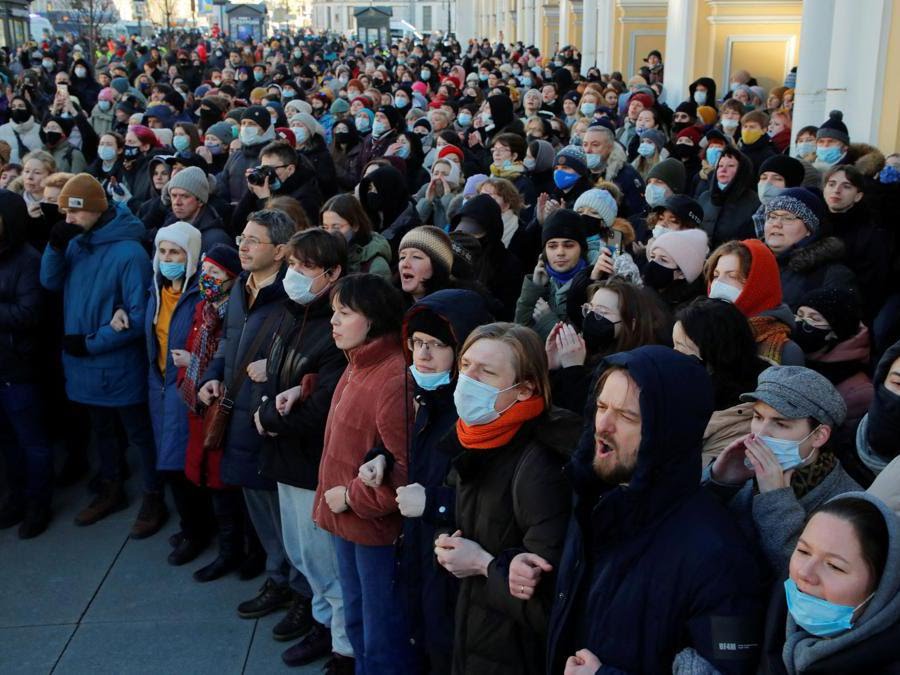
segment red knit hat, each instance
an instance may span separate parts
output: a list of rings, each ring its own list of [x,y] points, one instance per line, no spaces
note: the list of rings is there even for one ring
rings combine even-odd
[[[275,127],[275,133],[277,137],[290,143],[291,147],[296,147],[296,137],[294,132],[292,129],[285,127]]]
[[[774,255],[771,251],[762,241],[755,239],[747,239],[740,242],[750,253],[751,261],[749,273],[743,289],[735,302],[738,309],[748,318],[759,315],[763,312],[777,308],[782,302],[782,289],[778,264]]]
[[[676,138],[689,138],[695,146],[699,146],[700,141],[702,137],[701,130],[697,127],[692,125],[678,132]]]
[[[141,143],[149,145],[153,148],[163,147],[155,133],[149,127],[142,125],[133,125],[128,128],[129,131],[133,132]]]
[[[638,101],[642,103],[645,109],[652,108],[654,104],[653,98],[648,94],[641,92],[633,95],[629,100],[629,105],[631,101]]]
[[[461,164],[465,160],[464,155],[461,149],[451,144],[447,144],[442,148],[438,152],[437,158],[440,159],[446,158],[447,156],[452,154],[457,156]]]

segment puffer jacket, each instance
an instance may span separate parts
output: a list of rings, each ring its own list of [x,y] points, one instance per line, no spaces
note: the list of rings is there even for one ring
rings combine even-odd
[[[381,234],[372,232],[366,242],[350,240],[348,254],[348,273],[369,273],[376,274],[390,280],[391,276],[390,264],[391,258],[391,245]]]
[[[553,600],[554,574],[546,575],[533,598],[525,602],[512,597],[509,591],[509,565],[516,554],[527,551],[539,555],[556,567],[560,558],[570,511],[571,493],[562,470],[579,432],[579,416],[561,409],[552,409],[523,425],[507,445],[486,451],[467,450],[460,443],[455,433],[448,437],[443,452],[457,456],[453,461],[457,483],[456,527],[495,557],[488,567],[487,577],[473,576],[462,579],[457,603],[453,661],[453,675],[513,675],[542,673],[547,622]]]
[[[843,264],[845,249],[844,243],[835,237],[827,237],[801,247],[792,249],[776,256],[780,271],[783,301],[796,312],[803,297],[811,290],[829,288],[857,289],[856,277],[851,270]]]
[[[278,435],[263,437],[260,465],[261,473],[272,480],[308,490],[316,489],[326,420],[334,389],[346,366],[346,357],[335,345],[332,338],[330,320],[332,313],[327,294],[308,305],[301,305],[286,299],[281,319],[275,330],[270,350],[266,358],[267,380],[263,388],[268,399],[260,403],[259,409],[261,424],[266,431]],[[288,415],[281,416],[274,405],[277,394],[301,383],[309,375],[311,394],[304,400],[295,404]]]

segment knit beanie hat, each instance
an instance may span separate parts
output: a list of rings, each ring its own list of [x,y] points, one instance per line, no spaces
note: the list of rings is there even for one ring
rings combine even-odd
[[[246,120],[250,120],[258,124],[265,132],[271,125],[271,116],[264,106],[253,105],[246,108],[241,115],[241,121]]]
[[[145,144],[150,146],[153,148],[158,148],[163,146],[154,130],[144,125],[133,125],[128,128],[138,139],[142,145]]]
[[[655,238],[651,247],[647,251],[648,260],[655,249],[661,249],[671,257],[684,275],[688,283],[694,282],[701,275],[708,250],[708,238],[704,229],[691,229],[669,232]]]
[[[676,140],[682,138],[689,138],[695,146],[698,146],[701,140],[702,136],[700,129],[697,127],[692,125],[680,131],[676,136]]]
[[[390,128],[401,132],[405,126],[405,120],[398,110],[398,109],[390,105],[382,105],[377,108],[377,112],[384,114],[387,118],[389,122]]]
[[[209,181],[206,172],[202,169],[198,167],[189,167],[181,170],[170,179],[167,185],[169,191],[176,188],[183,189],[196,197],[201,203],[206,204],[209,197]]]
[[[734,303],[744,316],[750,318],[776,308],[782,304],[782,292],[780,272],[776,258],[772,252],[761,240],[747,239],[740,242],[749,252],[751,257],[750,269],[742,291]]]
[[[759,175],[768,172],[772,172],[777,174],[784,178],[786,187],[791,188],[800,186],[804,180],[805,174],[805,170],[803,165],[798,159],[785,155],[776,154],[765,160],[760,166]]]
[[[697,107],[697,115],[703,122],[707,126],[715,123],[718,115],[716,109],[710,106],[704,106],[706,105]]]
[[[570,145],[564,147],[557,153],[555,162],[557,166],[564,166],[572,168],[582,177],[588,176],[589,172],[586,162],[586,154],[581,146]]]
[[[341,98],[336,98],[330,107],[330,113],[334,115],[344,114],[349,112],[350,108],[349,103],[345,99]]]
[[[215,265],[224,271],[231,277],[235,277],[239,276],[242,270],[238,251],[231,246],[219,243],[213,246],[205,255],[204,260],[209,262]]]
[[[479,185],[489,178],[486,174],[475,174],[466,179],[466,181],[463,190],[463,198],[471,198],[478,194],[477,190]]]
[[[405,328],[405,334],[410,338],[417,332],[426,334],[435,338],[444,344],[453,347],[457,346],[452,329],[448,321],[428,307],[419,307],[415,305],[408,311]]]
[[[821,198],[811,191],[803,187],[788,188],[765,205],[766,218],[771,212],[782,210],[792,213],[802,220],[812,236],[818,236],[820,229],[820,222],[824,212],[824,205]],[[758,236],[763,236],[758,231]]]
[[[251,90],[249,98],[250,100],[255,99],[264,99],[268,92],[267,88],[263,87],[256,87]]]
[[[677,107],[675,111],[676,113],[681,112],[687,113],[690,117],[694,118],[697,117],[697,103],[691,100],[687,100],[681,102]]]
[[[291,147],[296,147],[296,137],[294,132],[291,128],[287,127],[275,127],[275,134],[276,138],[286,141],[290,144]]]
[[[128,91],[129,87],[129,83],[127,79],[123,77],[118,77],[112,79],[110,83],[110,87],[114,89],[121,94],[123,94]]]
[[[435,226],[426,225],[413,228],[403,237],[398,248],[398,252],[406,248],[415,248],[425,253],[431,261],[433,266],[440,267],[445,271],[446,275],[450,275],[453,264],[453,252],[451,240],[444,230]]]
[[[206,136],[213,136],[226,145],[230,144],[235,139],[234,130],[238,128],[228,122],[222,121],[211,125],[206,131]]]
[[[361,109],[356,113],[357,118],[360,115],[365,115],[369,118],[370,127],[374,120],[374,112],[370,109],[365,107]]]
[[[63,187],[58,197],[57,203],[60,209],[79,209],[100,213],[107,211],[108,203],[105,191],[96,178],[86,173],[79,173],[68,180]]]
[[[819,128],[816,135],[817,140],[824,138],[833,138],[847,145],[851,144],[848,131],[846,126],[843,122],[843,112],[838,110],[834,110],[829,113],[829,118]]]
[[[661,152],[667,141],[665,134],[661,131],[657,129],[646,129],[640,136],[641,143],[646,140],[652,142],[656,147],[657,152]]]
[[[642,103],[645,109],[653,107],[654,103],[653,98],[649,94],[643,93],[636,93],[630,97],[629,102],[629,106],[631,101],[638,101]]]
[[[110,87],[102,88],[98,94],[98,100],[103,100],[112,102],[114,100],[116,92]]]
[[[196,227],[184,221],[178,221],[158,229],[154,239],[154,249],[158,250],[159,244],[164,241],[172,242],[186,252],[186,281],[196,272],[199,262],[201,250],[201,233]],[[159,268],[158,253],[154,255],[153,266],[155,273]]]
[[[836,335],[839,341],[849,339],[858,333],[861,319],[859,298],[853,291],[843,288],[832,287],[813,290],[803,296],[797,307],[808,307],[817,311],[825,318]]]
[[[647,175],[647,180],[654,178],[661,180],[676,194],[680,194],[684,192],[686,177],[684,165],[680,160],[673,158],[668,158],[661,161],[650,169]],[[642,139],[647,137],[647,133],[645,133]]]
[[[574,210],[579,211],[583,208],[588,208],[595,212],[599,218],[601,218],[607,227],[611,227],[618,214],[618,206],[614,198],[607,190],[596,188],[592,188],[584,192],[579,196],[574,205]]]
[[[553,212],[543,225],[541,236],[542,249],[550,239],[569,239],[577,242],[581,248],[581,257],[585,258],[587,254],[587,245],[585,229],[581,215],[572,210],[562,208]]]
[[[464,155],[461,149],[451,144],[447,144],[437,152],[437,159],[442,159],[446,158],[450,155],[454,155],[458,157],[460,164],[464,161]]]
[[[300,99],[292,98],[284,106],[285,115],[289,118],[293,115],[300,112],[312,114],[312,106],[306,101]]]

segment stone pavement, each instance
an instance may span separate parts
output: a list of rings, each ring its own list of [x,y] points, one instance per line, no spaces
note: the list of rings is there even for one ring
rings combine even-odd
[[[58,492],[54,502],[54,519],[46,533],[31,541],[19,541],[15,528],[0,532],[0,674],[89,674],[93,675],[166,674],[215,675],[293,673],[308,674],[321,672],[322,662],[298,669],[285,668],[279,654],[291,644],[273,641],[270,630],[282,616],[281,612],[256,620],[241,620],[235,611],[238,603],[254,596],[265,577],[243,582],[234,575],[204,585],[193,581],[192,572],[215,558],[214,546],[188,566],[172,567],[165,561],[170,549],[166,539],[178,529],[174,512],[163,532],[140,542],[126,537],[140,504],[138,480],[133,476],[128,487],[131,507],[85,529],[74,525],[73,516],[90,500],[84,483]]]

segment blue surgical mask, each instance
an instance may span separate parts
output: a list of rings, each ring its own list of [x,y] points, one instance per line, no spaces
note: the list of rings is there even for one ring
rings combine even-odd
[[[431,74],[430,70],[424,69],[420,71],[420,77],[422,81],[427,81],[431,78]]]
[[[178,151],[184,151],[190,149],[190,138],[187,136],[175,136],[173,139],[173,147]]]
[[[417,385],[424,390],[432,391],[438,388],[446,385],[450,383],[450,371],[445,371],[437,373],[424,373],[418,370],[413,363],[409,369]]]
[[[469,126],[472,122],[472,115],[468,113],[458,115],[458,122],[460,126],[464,128]]]
[[[100,100],[97,105],[101,111],[106,112],[110,110],[112,105],[111,101],[104,100]]]
[[[362,116],[364,117],[355,117],[355,125],[358,131],[363,132],[368,131],[371,125],[368,117]]]
[[[408,159],[410,155],[410,150],[409,146],[403,145],[396,150],[395,155],[403,159]]]
[[[787,471],[798,467],[804,464],[809,458],[805,461],[800,454],[800,447],[812,434],[817,429],[813,429],[808,435],[799,440],[794,440],[780,439],[768,436],[759,435],[758,437],[772,452],[781,466],[783,471]]]
[[[560,190],[565,190],[570,188],[579,180],[580,176],[560,169],[556,169],[553,174],[554,183]]]
[[[298,145],[301,145],[307,141],[309,137],[309,133],[305,127],[296,127],[294,131],[295,138]]]
[[[182,262],[171,262],[159,261],[159,271],[168,280],[173,281],[184,277],[186,272],[186,265]]]
[[[98,146],[98,155],[102,161],[111,162],[115,160],[117,156],[117,151],[115,147],[109,146]]]
[[[664,186],[657,184],[648,184],[645,190],[645,199],[648,205],[652,207],[659,206],[665,201],[667,194],[666,188]]]
[[[239,135],[241,143],[247,145],[252,145],[256,141],[260,131],[255,127],[249,126],[247,127],[241,127],[240,130]]]
[[[795,157],[802,157],[816,152],[816,145],[815,141],[806,141],[802,142],[797,142],[795,149]]]
[[[714,166],[716,165],[723,152],[722,148],[716,147],[708,147],[706,150],[706,160],[709,165]]]
[[[656,150],[655,144],[651,143],[645,143],[641,142],[638,147],[638,154],[646,158],[651,157],[655,154]]]
[[[787,604],[789,612],[796,623],[807,632],[818,637],[831,637],[849,630],[853,627],[853,617],[856,611],[864,605],[871,599],[872,595],[855,607],[836,604],[820,598],[803,593],[792,579],[788,578],[784,583]]]
[[[720,191],[725,191],[728,187],[729,183],[724,183],[717,181],[717,185]]]
[[[737,128],[739,124],[739,120],[734,119],[730,118],[726,118],[721,120],[721,125],[723,129],[730,132]]]
[[[695,91],[693,95],[693,100],[698,106],[702,106],[706,104],[707,98],[707,91]]]
[[[376,120],[372,126],[372,135],[375,137],[380,137],[388,130],[388,126],[379,120]]]
[[[815,152],[817,161],[823,163],[831,165],[835,165],[844,154],[839,146],[830,146],[828,147],[817,147]]]
[[[653,226],[652,235],[654,239],[658,238],[664,234],[671,232],[672,230],[662,225]]]
[[[294,302],[303,305],[308,304],[317,298],[319,294],[311,292],[311,288],[315,280],[326,274],[324,272],[316,277],[311,278],[289,267],[286,272],[282,282],[285,291],[289,298]]]
[[[254,79],[255,81],[259,82],[263,80],[265,76],[264,72],[256,71],[253,73]]]
[[[401,110],[405,108],[409,105],[409,100],[405,98],[395,98],[394,104],[396,108]]]
[[[532,86],[532,78],[523,76],[518,79],[521,85],[521,86],[527,88]]]
[[[454,394],[454,402],[459,418],[466,424],[471,426],[487,424],[499,418],[502,413],[495,410],[495,405],[499,394],[514,388],[519,385],[515,384],[502,390],[469,377],[460,372]]]
[[[480,73],[479,74],[479,80],[483,82],[485,82],[487,81],[489,76],[488,74]]]
[[[760,182],[758,185],[758,197],[761,204],[766,205],[773,199],[781,194],[784,190],[784,188],[780,188],[768,182]]]
[[[605,163],[604,159],[601,155],[597,154],[586,154],[586,165],[589,170],[593,172],[597,172],[602,168]]]
[[[581,104],[580,109],[583,116],[590,117],[594,115],[597,107],[595,103],[586,102]]]
[[[714,280],[710,287],[709,298],[714,299],[720,299],[728,302],[734,304],[743,290],[736,287],[718,280]]]

